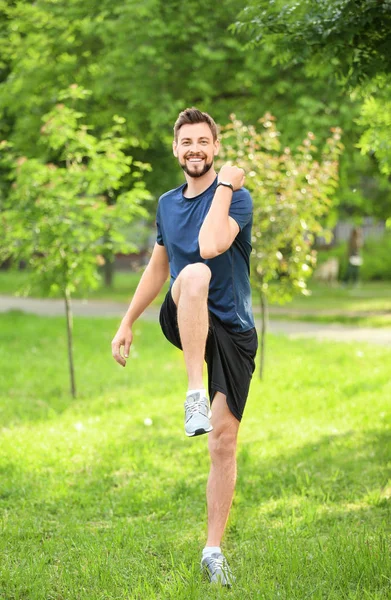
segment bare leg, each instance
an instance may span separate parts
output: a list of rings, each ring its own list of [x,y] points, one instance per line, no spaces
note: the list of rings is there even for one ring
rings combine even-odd
[[[236,450],[237,436],[240,423],[230,412],[226,402],[226,396],[218,391],[213,400],[212,424],[214,428],[208,435],[208,440],[211,464],[207,488],[208,522],[208,531],[207,546],[219,546],[225,529],[232,502],[236,479]]]
[[[204,356],[209,324],[207,301],[211,273],[209,267],[202,263],[195,263],[184,268],[174,283],[172,289],[172,297],[178,309],[178,324],[188,378],[188,389],[198,389],[204,387],[203,378]]]

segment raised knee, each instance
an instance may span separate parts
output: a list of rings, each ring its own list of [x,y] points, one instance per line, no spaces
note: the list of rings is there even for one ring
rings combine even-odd
[[[235,432],[229,430],[217,431],[215,430],[209,434],[208,438],[209,446],[209,450],[212,462],[230,460],[235,457],[236,453],[237,436]]]
[[[209,267],[203,263],[195,263],[186,266],[181,272],[180,276],[181,278],[181,289],[197,295],[198,294],[203,291],[208,290],[211,277],[211,272]]]

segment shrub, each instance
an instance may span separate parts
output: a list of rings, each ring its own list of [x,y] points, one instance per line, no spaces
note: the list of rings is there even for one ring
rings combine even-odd
[[[365,241],[362,256],[363,254],[363,264],[360,273],[362,279],[366,281],[383,280],[391,280],[391,232],[387,232],[382,238],[369,238]]]
[[[362,249],[363,264],[360,269],[360,279],[364,281],[391,280],[391,232],[387,232],[382,238],[369,238],[365,239],[363,250]],[[346,242],[327,250],[318,251],[317,258],[317,264],[319,265],[331,258],[338,258],[340,263],[339,274],[339,280],[343,279],[348,265],[347,243]]]

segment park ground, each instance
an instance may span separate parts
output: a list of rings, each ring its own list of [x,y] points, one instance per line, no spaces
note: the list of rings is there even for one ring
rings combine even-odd
[[[207,438],[187,439],[183,430],[183,394],[186,382],[182,354],[164,340],[156,323],[141,320],[136,324],[133,351],[125,370],[111,360],[110,343],[119,318],[75,318],[75,351],[78,398],[73,401],[69,395],[64,318],[46,318],[14,311],[0,315],[0,507],[2,534],[0,538],[0,600],[93,600],[190,599],[383,600],[391,598],[390,518],[391,496],[390,461],[391,435],[390,395],[390,349],[377,345],[289,339],[283,336],[268,335],[266,369],[263,382],[255,375],[240,433],[238,453],[239,478],[233,508],[223,547],[238,580],[232,591],[210,587],[199,571],[200,553],[204,543],[206,512],[204,494],[208,468]]]

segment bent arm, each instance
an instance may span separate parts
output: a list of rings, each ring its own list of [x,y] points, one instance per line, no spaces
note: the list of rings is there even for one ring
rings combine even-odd
[[[239,231],[239,227],[235,220],[229,216],[229,211],[232,198],[232,192],[229,188],[220,186],[216,191],[215,195],[208,213],[201,227],[199,234],[199,245],[201,257],[205,259],[210,259],[226,251],[232,244]]]
[[[122,322],[131,327],[136,320],[158,295],[167,279],[169,274],[169,261],[165,247],[155,243],[152,255],[148,264],[143,274],[137,287],[129,307],[122,321]]]

